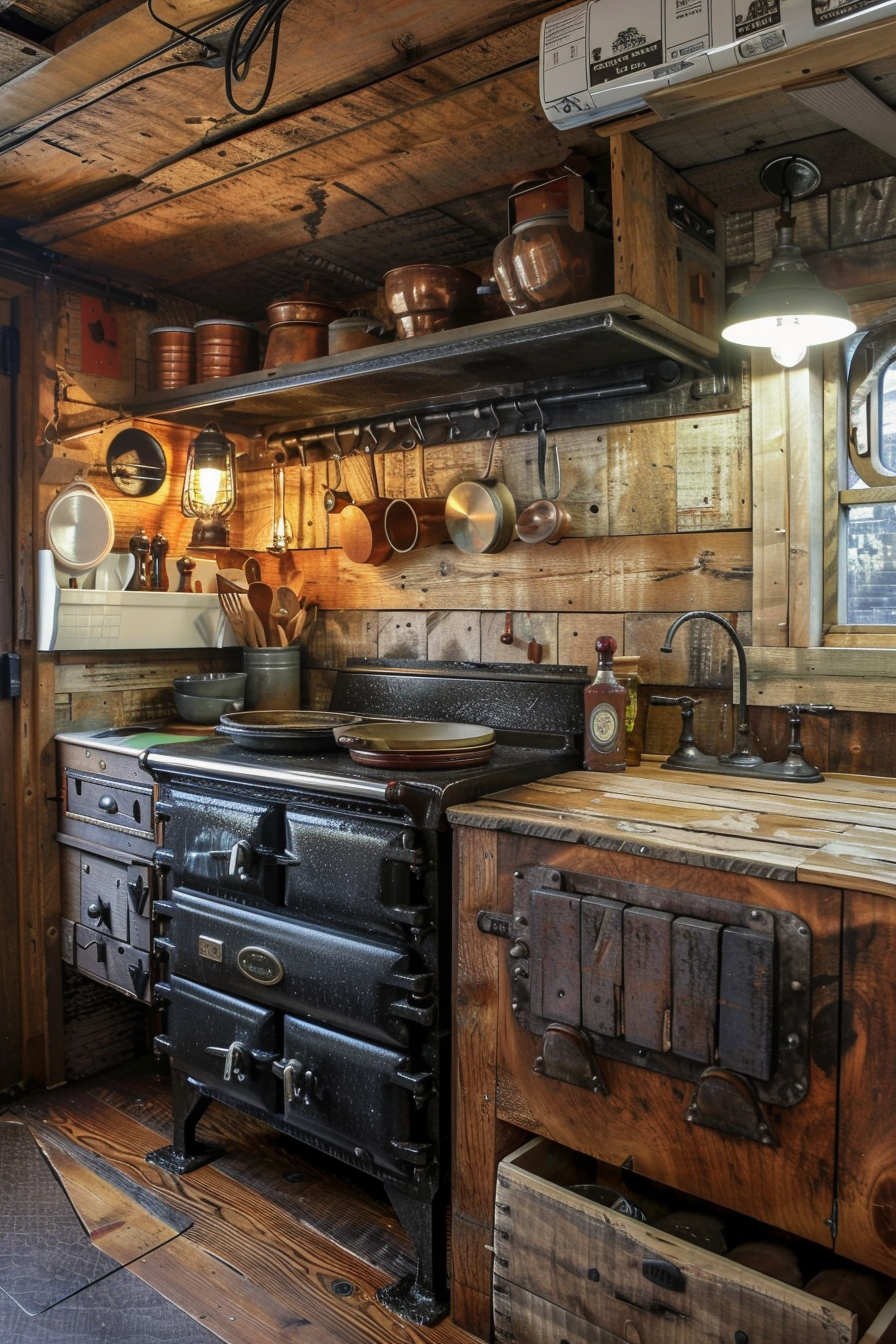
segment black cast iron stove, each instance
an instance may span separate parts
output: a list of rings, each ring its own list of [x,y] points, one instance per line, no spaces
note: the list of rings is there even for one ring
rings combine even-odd
[[[451,845],[444,814],[448,806],[575,767],[581,759],[583,668],[363,661],[337,673],[332,709],[371,716],[476,723],[496,729],[496,747],[489,763],[464,769],[391,772],[359,765],[340,750],[288,756],[246,751],[221,738],[151,749],[141,758],[160,785],[157,815],[164,823],[164,843],[155,856],[163,896],[154,905],[163,922],[154,949],[168,964],[156,995],[167,1004],[166,1026],[155,1047],[172,1061],[174,1141],[147,1159],[180,1174],[221,1153],[196,1139],[196,1124],[212,1099],[244,1111],[380,1179],[416,1251],[417,1272],[380,1291],[378,1298],[398,1314],[417,1323],[432,1324],[447,1311],[446,1238],[448,1190],[450,1039]]]

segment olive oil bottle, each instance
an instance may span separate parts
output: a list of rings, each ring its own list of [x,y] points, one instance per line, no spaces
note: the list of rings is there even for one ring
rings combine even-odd
[[[611,772],[624,770],[626,765],[626,742],[625,719],[627,693],[626,686],[615,679],[612,660],[618,646],[613,636],[605,635],[596,639],[595,646],[598,656],[598,666],[594,681],[584,691],[585,719],[585,740],[584,767],[589,770]]]

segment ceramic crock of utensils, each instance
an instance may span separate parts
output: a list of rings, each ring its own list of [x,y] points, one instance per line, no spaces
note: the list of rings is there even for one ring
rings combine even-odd
[[[95,569],[111,551],[114,542],[115,530],[113,518],[110,508],[93,487],[81,478],[76,478],[71,484],[63,488],[49,506],[46,516],[46,529],[47,543],[59,568],[73,576]]]
[[[571,521],[571,513],[556,502],[561,488],[561,472],[559,450],[555,439],[553,445],[556,485],[553,495],[548,493],[545,476],[547,444],[544,422],[540,420],[537,427],[537,454],[539,482],[542,498],[527,506],[520,514],[517,520],[517,533],[520,540],[528,544],[546,543],[555,545],[568,532]]]
[[[384,519],[390,500],[379,497],[375,466],[371,454],[368,458],[373,485],[374,498],[364,503],[350,503],[341,512],[341,540],[342,548],[348,559],[357,564],[381,565],[392,556],[393,551],[385,532]]]
[[[387,306],[396,318],[396,334],[401,338],[425,333],[411,322],[409,331],[405,318],[429,314],[429,320],[424,324],[426,332],[439,330],[462,325],[473,317],[479,280],[475,273],[461,268],[440,264],[417,264],[392,269],[384,277],[384,289]]]
[[[243,648],[244,669],[247,673],[245,696],[245,709],[250,710],[297,710],[300,706],[300,682],[301,650],[297,644],[290,647],[273,647]]]
[[[460,550],[471,553],[490,554],[506,549],[512,537],[516,521],[516,510],[513,497],[506,485],[491,475],[495,449],[498,440],[496,435],[491,442],[485,479],[461,482],[450,491],[445,504],[445,518],[450,538]]]

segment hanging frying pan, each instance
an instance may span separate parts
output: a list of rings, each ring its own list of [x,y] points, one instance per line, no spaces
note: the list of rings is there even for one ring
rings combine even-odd
[[[516,522],[516,508],[512,495],[504,483],[491,476],[495,448],[497,435],[491,443],[485,479],[461,482],[450,491],[445,504],[445,518],[450,538],[459,549],[470,553],[491,554],[505,549],[511,540]]]
[[[60,492],[47,509],[46,522],[47,543],[59,568],[72,575],[80,574],[92,570],[102,562],[112,549],[115,531],[111,510],[92,486],[77,478]]]

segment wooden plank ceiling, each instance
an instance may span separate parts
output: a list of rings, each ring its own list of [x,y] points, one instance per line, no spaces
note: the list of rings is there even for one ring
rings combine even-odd
[[[45,0],[0,0],[0,242],[60,254],[88,270],[255,320],[269,300],[312,275],[315,289],[341,298],[375,288],[388,268],[413,260],[475,261],[487,258],[505,231],[507,188],[531,171],[559,164],[574,147],[600,161],[607,142],[593,127],[558,135],[539,107],[537,58],[540,18],[561,6],[531,0],[456,0],[436,7],[424,0],[331,0],[285,6],[271,96],[255,116],[235,111],[226,98],[222,55],[238,5],[220,0]],[[896,161],[784,95],[763,91],[711,113],[672,114],[637,133],[656,153],[693,180],[728,213],[770,204],[755,185],[757,166],[776,146],[829,147],[830,167],[839,184],[896,173]],[[240,104],[251,107],[264,86],[271,47],[266,44],[236,92]],[[867,76],[892,91],[885,58]]]

